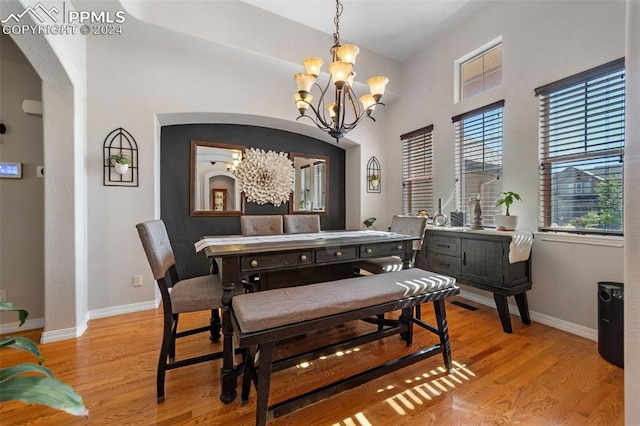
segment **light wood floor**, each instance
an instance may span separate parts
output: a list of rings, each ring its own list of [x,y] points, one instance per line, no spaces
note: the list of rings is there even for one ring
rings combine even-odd
[[[480,309],[473,312],[447,302],[447,308],[455,369],[451,374],[442,369],[442,357],[434,357],[274,420],[273,425],[379,426],[420,425],[623,425],[623,370],[607,362],[599,356],[596,343],[537,323],[526,326],[513,316],[514,334],[502,333],[495,309],[463,301]],[[161,331],[160,309],[90,321],[88,330],[78,339],[40,345],[48,366],[60,378],[74,387],[82,396],[90,412],[89,419],[77,418],[48,408],[12,402],[0,404],[0,425],[11,425],[251,425],[254,421],[255,392],[251,394],[250,403],[242,407],[238,401],[225,405],[219,401],[219,360],[168,372],[165,403],[156,404],[155,371]],[[407,350],[396,336],[314,362],[308,368],[293,368],[276,373],[272,382],[271,403],[390,358]],[[307,342],[348,336],[372,326],[361,321],[341,326],[327,333],[310,335],[305,341],[291,342],[279,352],[302,348]],[[177,350],[206,351],[218,347],[201,335],[192,337]],[[25,360],[25,355],[3,349],[1,361],[4,366]],[[414,346],[433,344],[433,336],[417,328]],[[199,314],[183,318],[186,324],[208,320],[208,316]],[[425,305],[423,317],[431,319],[433,315],[429,305]],[[21,333],[38,341],[40,331]]]

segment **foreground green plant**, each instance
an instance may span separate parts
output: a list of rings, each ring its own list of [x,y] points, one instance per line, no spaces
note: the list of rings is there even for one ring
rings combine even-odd
[[[26,362],[0,369],[0,402],[15,400],[30,404],[41,404],[78,416],[88,416],[88,412],[81,398],[72,388],[55,377],[49,369],[43,366],[44,359],[36,343],[27,338],[16,336],[0,338],[0,349],[11,349],[24,351],[29,353],[38,359],[38,364]],[[24,323],[28,315],[27,310],[15,309],[12,303],[0,302],[0,311],[17,311],[19,315],[20,327]]]

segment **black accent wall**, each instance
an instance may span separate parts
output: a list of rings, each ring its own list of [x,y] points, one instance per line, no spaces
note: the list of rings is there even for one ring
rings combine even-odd
[[[204,253],[195,253],[194,244],[202,235],[232,235],[241,233],[240,216],[190,216],[190,145],[192,140],[217,142],[263,149],[267,151],[304,153],[329,156],[329,214],[320,216],[322,230],[345,229],[345,152],[340,148],[322,141],[295,133],[269,128],[243,125],[221,124],[186,124],[182,125],[165,126],[161,128],[160,176],[161,190],[161,217],[165,222],[176,258],[179,275],[182,279],[209,273],[209,263]],[[288,214],[289,202],[276,207],[271,204],[261,205],[245,202],[245,214]]]

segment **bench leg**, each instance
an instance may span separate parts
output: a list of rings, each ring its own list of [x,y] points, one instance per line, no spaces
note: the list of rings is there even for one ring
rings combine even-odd
[[[261,344],[259,348],[259,354],[257,378],[257,395],[256,418],[256,426],[262,426],[266,425],[268,416],[268,405],[270,385],[270,381],[272,370],[273,353],[274,343]]]
[[[399,321],[401,325],[407,325],[407,331],[401,334],[402,339],[405,340],[407,346],[412,346],[413,330],[413,320],[412,322],[413,314],[413,307],[408,308],[403,308]]]
[[[450,371],[452,370],[452,362],[451,349],[449,337],[448,326],[444,301],[443,299],[433,301],[437,325],[439,333],[440,341],[442,348],[443,360],[446,368]]]

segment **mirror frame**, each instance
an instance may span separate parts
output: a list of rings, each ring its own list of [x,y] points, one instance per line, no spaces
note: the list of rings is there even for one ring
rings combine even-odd
[[[306,214],[329,215],[329,192],[330,194],[329,182],[330,166],[329,159],[330,157],[322,155],[306,153],[299,153],[289,152],[289,158],[295,166],[295,157],[301,157],[326,161],[325,162],[326,166],[325,179],[325,207],[324,211],[294,211],[294,193],[292,192],[289,199],[289,214]]]
[[[225,143],[195,140],[191,140],[190,179],[190,193],[189,197],[190,201],[190,216],[240,216],[244,214],[245,208],[245,197],[243,192],[240,193],[240,210],[219,211],[211,210],[195,210],[195,189],[196,185],[195,181],[196,177],[196,154],[198,146],[236,150],[242,151],[244,156],[245,148],[244,146],[233,145]]]

